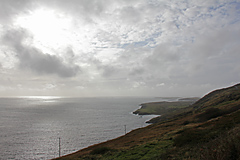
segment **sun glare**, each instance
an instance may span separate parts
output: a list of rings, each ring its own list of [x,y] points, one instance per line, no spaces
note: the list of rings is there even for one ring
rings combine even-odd
[[[70,46],[74,46],[74,50],[79,51],[82,53],[91,52],[95,51],[95,47],[102,47],[102,42],[98,42],[98,38],[96,35],[98,32],[98,27],[89,25],[85,23],[82,19],[73,19],[71,15],[66,14],[63,12],[47,8],[41,8],[18,16],[15,20],[15,26],[25,29],[32,34],[31,41],[30,43],[35,47],[41,50],[43,53],[54,54],[61,53],[58,51],[62,51]]]
[[[19,98],[23,98],[32,99],[47,99],[45,100],[52,99],[58,99],[62,97],[56,96],[19,96]]]
[[[28,30],[29,31],[33,34],[35,40],[43,45],[49,45],[54,46],[63,44],[68,41],[67,36],[69,35],[67,35],[70,30],[71,24],[71,18],[70,18],[63,14],[55,12],[54,10],[39,9],[30,13],[30,14],[19,17],[16,21],[16,25],[17,25]]]

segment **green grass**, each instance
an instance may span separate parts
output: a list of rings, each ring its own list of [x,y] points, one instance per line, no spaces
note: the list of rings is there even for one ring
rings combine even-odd
[[[175,102],[158,102],[146,103],[142,104],[142,107],[133,113],[141,115],[150,114],[160,115],[176,111],[180,109],[188,107],[191,103],[192,105],[192,101],[179,101]]]
[[[208,160],[227,159],[236,160],[240,158],[240,111],[237,111],[230,114],[225,115],[217,119],[213,119],[213,120],[202,123],[191,123],[190,126],[186,125],[181,125],[185,120],[178,122],[172,121],[179,124],[171,127],[173,129],[162,136],[156,136],[154,139],[146,141],[142,144],[135,145],[129,148],[122,148],[117,149],[109,147],[104,146],[100,146],[96,147],[88,154],[80,156],[73,159],[80,160],[124,160],[136,160],[134,159],[143,160],[150,160],[154,159],[158,160],[179,159],[179,160],[186,159],[194,159],[199,160],[204,159]],[[164,130],[164,126],[166,128],[171,125],[166,125],[162,126],[159,131]],[[159,126],[156,124],[149,128],[153,129],[153,126]],[[148,135],[147,131],[145,134]]]
[[[155,159],[161,155],[161,154],[165,153],[168,148],[172,147],[173,141],[171,140],[166,140],[162,141],[158,141],[147,143],[146,144],[137,146],[127,150],[116,151],[114,152],[105,154],[104,156],[99,159],[106,160],[113,160],[111,159],[118,160],[140,160]]]

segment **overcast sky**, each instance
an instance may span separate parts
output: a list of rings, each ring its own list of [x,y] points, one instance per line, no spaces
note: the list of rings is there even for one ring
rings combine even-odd
[[[184,97],[193,96],[202,96],[213,89],[226,87],[240,82],[240,0],[234,0],[0,0],[0,96],[37,96],[42,95],[67,96],[178,96]]]

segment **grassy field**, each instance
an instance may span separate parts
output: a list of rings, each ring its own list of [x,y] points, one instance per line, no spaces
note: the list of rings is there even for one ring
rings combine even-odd
[[[178,101],[174,102],[154,102],[141,104],[141,108],[134,112],[134,114],[144,115],[148,115],[152,114],[159,115],[165,114],[171,112],[173,112],[180,109],[185,108],[194,103],[192,102],[194,101]]]

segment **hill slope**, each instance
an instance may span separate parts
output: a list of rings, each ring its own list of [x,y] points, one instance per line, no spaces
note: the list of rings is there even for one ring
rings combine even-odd
[[[137,129],[123,136],[100,144],[94,145],[69,155],[59,158],[60,159],[103,159],[105,160],[110,159],[165,159],[208,159],[240,159],[240,83],[234,86],[214,91],[206,95],[195,103],[172,115],[168,113],[167,118],[161,120],[157,123],[148,126],[144,128]]]
[[[226,88],[220,89],[213,91],[206,95],[195,103],[193,105],[194,108],[202,108],[200,109],[211,106],[216,106],[220,104],[228,103],[234,101],[238,101],[240,98],[240,84],[236,84],[236,85]]]
[[[155,102],[145,103],[141,104],[141,108],[133,112],[134,114],[143,115],[148,115],[152,114],[157,115],[161,115],[169,113],[175,112],[180,109],[185,108],[191,104],[192,104],[197,100],[200,98],[196,98],[192,99],[188,98],[190,100],[181,100],[170,102],[163,101],[159,102]]]

